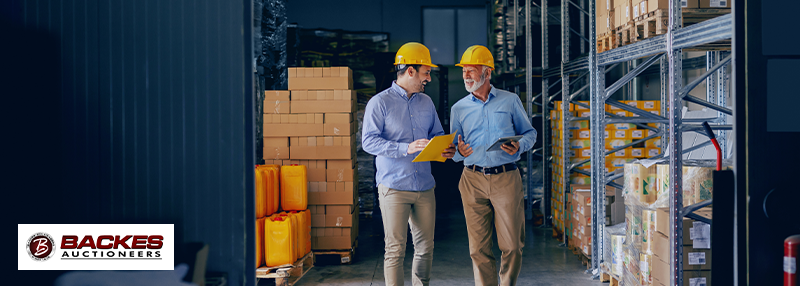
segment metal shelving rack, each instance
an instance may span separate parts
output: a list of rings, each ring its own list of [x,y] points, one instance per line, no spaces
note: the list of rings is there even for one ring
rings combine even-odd
[[[682,49],[689,48],[732,38],[733,16],[729,14],[687,27],[682,27],[680,0],[669,0],[670,13],[667,33],[598,54],[596,48],[595,1],[589,0],[589,10],[569,0],[561,0],[561,34],[562,62],[559,67],[548,67],[548,18],[553,16],[548,13],[547,0],[541,0],[541,11],[542,39],[542,113],[545,119],[542,129],[544,143],[542,153],[545,162],[549,162],[550,153],[547,148],[550,138],[549,105],[558,95],[562,97],[562,112],[560,120],[564,131],[562,137],[566,142],[568,122],[588,119],[573,117],[569,110],[570,103],[590,108],[591,144],[592,150],[605,150],[604,130],[606,124],[623,123],[633,123],[656,132],[648,137],[606,152],[593,151],[591,159],[569,164],[568,144],[562,144],[562,174],[565,180],[560,194],[567,195],[569,172],[586,173],[574,168],[591,161],[592,201],[592,273],[598,277],[602,257],[604,224],[605,210],[605,185],[620,187],[612,182],[621,176],[607,176],[605,169],[605,156],[617,151],[660,136],[662,141],[662,153],[652,158],[668,158],[670,169],[670,216],[672,265],[670,285],[682,285],[682,216],[692,216],[693,211],[711,203],[710,201],[684,208],[682,204],[682,154],[705,147],[709,142],[682,149],[682,132],[702,132],[702,127],[698,123],[705,121],[716,124],[711,127],[718,131],[724,147],[725,130],[732,130],[731,126],[726,124],[725,114],[732,115],[732,111],[724,106],[728,78],[724,68],[732,58],[719,51],[706,52],[706,72],[684,87],[682,75],[684,66]],[[658,116],[610,99],[611,95],[656,62],[660,64],[662,114]],[[646,57],[644,61],[612,85],[605,87],[605,74],[617,64]],[[571,29],[569,22],[569,4],[589,16],[589,39]],[[716,118],[682,119],[682,109],[684,100],[718,111]],[[569,59],[570,32],[574,32],[589,43],[589,52],[587,56]],[[527,67],[531,67],[530,5],[535,3],[526,0]],[[689,92],[707,78],[707,97],[705,101],[690,96]],[[605,111],[605,103],[633,113],[639,117],[618,117]],[[570,86],[588,74],[588,84],[570,94]],[[588,88],[591,105],[587,106],[574,100]],[[545,163],[543,169],[545,194],[549,193],[549,164]],[[563,89],[551,96],[548,91],[560,81]],[[531,75],[528,71],[528,106],[532,103],[531,90]],[[584,72],[571,82],[570,75],[582,71]],[[661,128],[655,129],[645,123],[660,123]],[[551,86],[550,77],[561,76]]]

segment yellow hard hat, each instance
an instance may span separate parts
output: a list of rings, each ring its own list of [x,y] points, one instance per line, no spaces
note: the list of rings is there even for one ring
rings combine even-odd
[[[409,42],[400,47],[396,55],[395,61],[394,65],[398,65],[402,64],[407,65],[423,65],[433,67],[439,67],[436,65],[432,64],[432,62],[430,54],[429,49],[422,44],[414,42]]]
[[[490,67],[492,69],[494,69],[494,61],[493,56],[489,49],[483,46],[479,45],[474,45],[466,49],[463,55],[460,62],[456,66],[462,67],[465,65],[482,65]]]

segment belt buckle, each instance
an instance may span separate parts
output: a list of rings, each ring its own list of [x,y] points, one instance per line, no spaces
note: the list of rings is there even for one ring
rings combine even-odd
[[[484,175],[490,175],[494,174],[493,169],[494,168],[483,168],[483,171]]]

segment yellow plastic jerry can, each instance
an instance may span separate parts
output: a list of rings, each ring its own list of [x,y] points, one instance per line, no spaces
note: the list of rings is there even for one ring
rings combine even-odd
[[[295,251],[293,225],[290,218],[285,216],[274,216],[267,219],[265,236],[266,242],[266,265],[269,267],[273,267],[288,264],[292,264],[295,260]]]
[[[281,166],[277,165],[263,165],[266,169],[272,170],[271,175],[271,179],[267,186],[267,214],[268,216],[275,213],[279,211],[280,205],[280,184],[281,178],[280,174]]]
[[[294,210],[301,211],[307,209],[307,191],[308,183],[306,165],[292,165],[290,166],[281,166],[281,205],[283,210],[286,211]]]

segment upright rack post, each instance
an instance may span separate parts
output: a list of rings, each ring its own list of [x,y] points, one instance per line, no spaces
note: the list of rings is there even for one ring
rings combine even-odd
[[[669,133],[669,149],[670,185],[669,189],[670,197],[670,225],[672,242],[670,247],[671,255],[670,285],[683,285],[682,245],[683,221],[682,211],[683,207],[682,188],[682,132],[680,128],[682,117],[682,100],[681,96],[682,86],[682,50],[672,48],[676,30],[680,29],[682,20],[680,0],[669,0],[669,22],[667,34],[667,55],[669,63],[669,106],[668,115],[670,128]]]
[[[531,0],[526,0],[525,9],[525,36],[526,57],[525,72],[526,78],[525,82],[526,86],[526,107],[528,119],[532,121],[533,117],[533,99],[532,78],[533,74],[532,67],[532,31],[531,27],[533,23],[531,17]],[[526,176],[527,180],[526,184],[527,188],[527,198],[526,203],[528,210],[526,213],[526,219],[532,219],[533,195],[533,186],[532,182],[533,168],[533,150],[527,152],[527,161]],[[543,204],[547,196],[548,189],[543,189]],[[547,114],[542,114],[542,120],[545,121]],[[543,155],[546,149],[547,148],[542,147]],[[545,166],[546,159],[541,160]]]
[[[598,66],[596,45],[591,43],[596,43],[596,21],[595,16],[596,2],[589,0],[589,55],[588,59],[589,65],[590,110],[591,154],[591,179],[592,185],[591,189],[592,203],[592,268],[597,276],[603,259],[602,254],[604,243],[603,239],[605,210],[605,187],[606,183],[605,160],[605,137],[604,133],[605,129],[604,119],[605,115],[605,66]]]
[[[569,0],[561,0],[561,79],[562,86],[561,95],[562,99],[561,118],[562,123],[561,134],[562,145],[561,148],[561,170],[563,182],[559,191],[562,199],[561,212],[566,212],[566,198],[570,183],[569,154],[570,149],[568,137],[569,130],[568,125],[572,118],[572,113],[570,109],[569,94],[570,96],[569,74],[564,72],[564,63],[569,62],[569,39],[570,33],[569,4]],[[565,244],[567,240],[566,227],[564,227],[563,237]]]
[[[543,142],[542,148],[543,166],[542,170],[544,191],[546,195],[544,212],[545,216],[544,223],[552,226],[551,199],[553,190],[551,168],[551,163],[553,160],[550,148],[552,148],[550,123],[552,119],[550,116],[549,105],[550,107],[549,82],[549,78],[542,76],[542,107],[543,121],[541,130]],[[549,52],[548,43],[548,7],[547,0],[541,0],[541,30],[542,38],[541,42],[542,46],[542,71],[549,69],[548,50]]]

